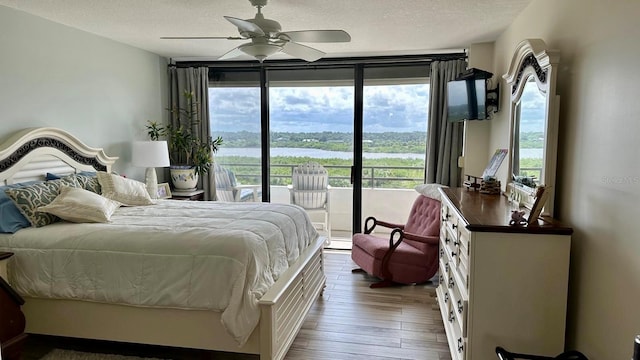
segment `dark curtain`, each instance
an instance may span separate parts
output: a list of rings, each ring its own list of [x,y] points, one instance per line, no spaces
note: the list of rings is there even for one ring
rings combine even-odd
[[[433,61],[430,67],[430,101],[427,150],[426,155],[426,183],[435,183],[455,187],[460,185],[461,175],[458,165],[458,157],[462,155],[464,122],[447,122],[447,82],[454,79],[466,69],[466,60],[451,60],[449,61]]]
[[[192,132],[204,142],[211,136],[209,112],[208,93],[208,67],[196,67],[180,68],[169,66],[169,106],[172,108],[187,108],[187,100],[184,95],[185,91],[193,93],[196,106],[196,116],[198,120],[197,124],[192,128]],[[215,189],[215,180],[213,166],[208,173],[199,178],[198,183],[198,187],[204,190],[204,200],[213,200],[216,198]],[[175,121],[174,117],[170,117],[171,122]]]

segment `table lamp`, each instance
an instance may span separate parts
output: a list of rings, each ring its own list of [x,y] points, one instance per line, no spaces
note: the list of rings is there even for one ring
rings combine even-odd
[[[134,166],[147,167],[145,174],[145,182],[147,191],[152,199],[156,199],[158,194],[156,167],[166,167],[170,165],[167,141],[134,141],[132,148],[132,163]]]

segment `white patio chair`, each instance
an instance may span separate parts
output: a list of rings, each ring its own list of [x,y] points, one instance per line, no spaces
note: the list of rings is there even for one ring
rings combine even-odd
[[[214,163],[214,170],[217,201],[233,202],[250,201],[258,202],[260,200],[261,190],[260,192],[261,185],[244,185],[238,184],[235,175],[232,171]]]
[[[321,229],[327,233],[327,245],[331,242],[330,199],[330,186],[328,182],[328,172],[323,166],[315,162],[308,162],[293,169],[292,176],[292,185],[288,186],[290,193],[290,203],[298,205],[304,208],[310,216],[315,213],[322,213],[324,217],[324,222],[312,222],[317,229]]]

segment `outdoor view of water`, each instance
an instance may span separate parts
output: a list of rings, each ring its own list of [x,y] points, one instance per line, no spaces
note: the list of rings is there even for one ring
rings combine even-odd
[[[322,159],[336,158],[339,159],[352,159],[354,155],[350,152],[334,151],[304,148],[279,148],[273,147],[271,150],[271,156],[275,157],[280,156],[289,156],[306,157]],[[218,150],[217,156],[242,156],[259,158],[261,155],[261,149],[257,148],[233,148],[223,147]],[[392,158],[409,158],[424,159],[425,154],[399,153],[364,153],[363,157],[369,159]],[[543,153],[543,149],[520,149],[521,158],[542,158]]]

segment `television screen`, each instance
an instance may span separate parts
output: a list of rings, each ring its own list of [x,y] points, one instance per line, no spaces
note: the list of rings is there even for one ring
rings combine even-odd
[[[481,79],[467,78],[469,79],[456,80],[448,82],[447,87],[447,102],[448,113],[447,120],[451,122],[455,122],[467,120],[482,120],[487,119],[486,102],[486,79]]]

